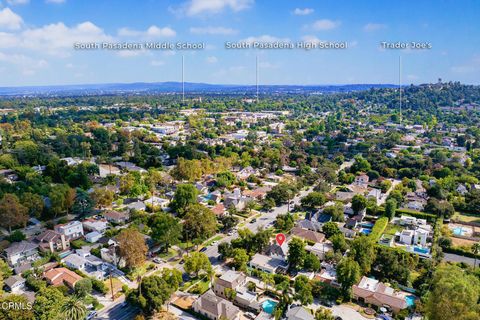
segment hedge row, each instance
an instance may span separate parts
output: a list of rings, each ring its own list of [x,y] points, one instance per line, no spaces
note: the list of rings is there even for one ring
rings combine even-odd
[[[472,252],[461,248],[453,247],[449,247],[447,248],[443,248],[443,252],[455,254],[471,258],[475,258],[475,254]],[[476,256],[477,259],[480,259],[480,255],[478,253]]]
[[[423,212],[419,212],[414,210],[404,209],[397,209],[396,211],[396,215],[399,216],[403,214],[409,215],[414,217],[422,219],[426,219],[427,221],[432,222],[436,220],[437,218],[437,216],[433,214]]]
[[[382,217],[378,219],[377,220],[372,229],[372,231],[369,236],[369,238],[370,238],[376,242],[377,242],[381,239],[380,238],[384,232],[388,224],[389,220],[387,217]]]

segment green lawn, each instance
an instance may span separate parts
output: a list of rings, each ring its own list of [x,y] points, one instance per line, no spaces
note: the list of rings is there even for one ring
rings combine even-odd
[[[159,257],[163,259],[168,260],[173,257],[177,256],[178,253],[179,252],[172,248],[169,248],[168,252],[163,252],[158,255]]]
[[[480,223],[480,216],[466,213],[462,213],[456,212],[452,218],[452,220],[456,220],[462,222],[473,222]]]
[[[402,227],[397,225],[391,224],[389,223],[386,228],[384,232],[384,234],[390,235],[394,236],[396,232],[400,232],[404,229]]]
[[[210,246],[213,242],[221,240],[223,237],[222,235],[218,235],[214,237],[203,243],[204,248],[205,247]]]

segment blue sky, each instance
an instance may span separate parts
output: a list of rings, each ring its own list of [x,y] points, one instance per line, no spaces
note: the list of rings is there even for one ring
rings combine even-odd
[[[480,1],[470,0],[375,1],[331,0],[304,1],[268,0],[148,0],[144,1],[122,0],[0,0],[0,86],[42,85],[91,83],[181,81],[181,56],[185,55],[185,80],[191,82],[238,84],[253,84],[255,80],[255,56],[259,59],[260,84],[336,84],[359,83],[396,83],[398,79],[398,56],[403,56],[403,83],[435,82],[438,78],[475,84],[479,84],[480,66]],[[74,42],[204,42],[207,48],[197,51],[110,51],[106,50],[82,51],[72,49]],[[294,41],[346,41],[350,48],[343,50],[259,50],[255,49],[225,50],[225,41],[237,42],[247,39]],[[381,50],[380,41],[427,42],[433,46],[431,50]]]

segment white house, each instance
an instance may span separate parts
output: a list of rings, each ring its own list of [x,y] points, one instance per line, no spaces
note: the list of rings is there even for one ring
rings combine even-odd
[[[81,222],[79,221],[72,221],[66,224],[60,224],[55,226],[55,231],[59,233],[64,235],[68,240],[76,239],[82,237],[84,234],[83,226]]]
[[[420,229],[415,230],[414,239],[414,243],[422,246],[426,246],[427,242],[427,239],[429,232],[423,229],[419,228]]]
[[[405,243],[403,244],[408,244],[408,245],[412,244],[413,239],[415,232],[412,230],[403,230],[400,234],[400,242]]]
[[[94,243],[98,241],[102,236],[102,234],[96,231],[93,231],[85,235],[85,238],[87,242]]]

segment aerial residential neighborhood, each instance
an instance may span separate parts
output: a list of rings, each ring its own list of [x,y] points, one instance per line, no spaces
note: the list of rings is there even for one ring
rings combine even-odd
[[[144,1],[0,0],[0,320],[480,320],[480,99],[479,0],[374,1],[153,0]]]

